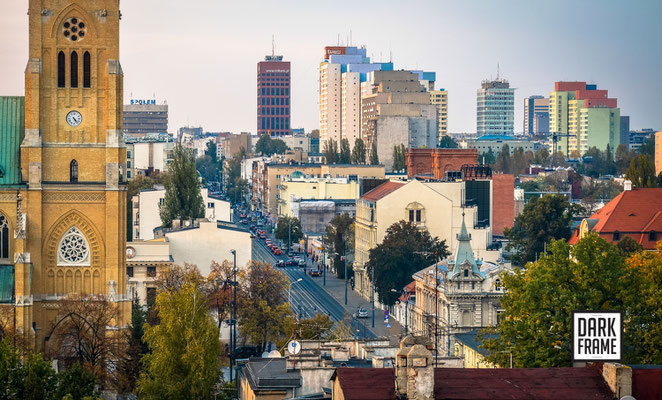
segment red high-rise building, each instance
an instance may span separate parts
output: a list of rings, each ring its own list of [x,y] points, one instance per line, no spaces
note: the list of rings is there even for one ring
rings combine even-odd
[[[268,133],[272,136],[281,136],[291,134],[290,120],[291,116],[290,111],[290,61],[283,61],[283,57],[271,54],[265,57],[264,61],[258,62],[257,67],[257,133],[260,135]]]

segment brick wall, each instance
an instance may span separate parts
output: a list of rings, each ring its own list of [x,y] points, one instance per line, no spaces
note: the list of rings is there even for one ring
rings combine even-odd
[[[468,164],[473,165],[477,164],[477,149],[408,149],[406,155],[408,171],[408,176],[411,177],[418,175],[431,175],[436,179],[441,179],[445,177],[446,171],[459,171],[463,165]]]
[[[510,174],[499,174],[495,173],[492,177],[493,183],[493,197],[492,201],[493,213],[493,218],[492,229],[494,235],[503,235],[503,229],[506,227],[512,228],[514,221],[514,209],[515,205],[514,198],[514,175]]]

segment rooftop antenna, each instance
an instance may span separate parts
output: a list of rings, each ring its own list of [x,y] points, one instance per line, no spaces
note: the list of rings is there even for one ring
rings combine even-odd
[[[352,46],[352,31],[350,28],[350,36],[349,34],[350,40],[349,38],[350,42],[349,45]]]
[[[338,33],[337,38],[337,45],[340,46],[340,33]]]
[[[500,67],[498,62],[497,64],[497,74],[496,78],[497,82],[499,80],[500,72]]]
[[[389,62],[392,63],[392,54],[391,43],[389,40]]]
[[[275,56],[275,41],[273,33],[272,36],[272,56]]]

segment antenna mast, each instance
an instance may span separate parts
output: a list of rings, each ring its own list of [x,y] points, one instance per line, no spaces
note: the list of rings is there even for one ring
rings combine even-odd
[[[272,36],[272,56],[275,56],[275,41],[273,33]]]

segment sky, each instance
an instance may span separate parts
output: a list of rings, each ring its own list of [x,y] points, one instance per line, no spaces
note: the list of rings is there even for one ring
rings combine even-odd
[[[521,0],[405,1],[375,0],[322,2],[317,0],[241,1],[202,0],[123,0],[120,4],[122,15],[120,30],[120,59],[124,73],[124,99],[152,98],[169,103],[169,132],[175,132],[180,126],[201,126],[207,131],[256,132],[256,64],[271,52],[272,34],[276,43],[276,52],[292,63],[292,127],[302,127],[307,131],[318,128],[318,69],[326,45],[348,44],[350,36],[353,45],[365,45],[373,61],[388,61],[390,53],[396,69],[420,69],[437,72],[436,87],[449,90],[449,132],[476,132],[476,92],[482,80],[496,77],[498,64],[500,73],[515,89],[515,132],[523,131],[523,99],[531,95],[548,95],[557,80],[593,82],[617,99],[622,115],[631,115],[631,129],[651,128],[662,130],[662,23],[662,0],[563,0],[553,1]],[[0,95],[23,95],[28,46],[27,0],[0,0]]]

